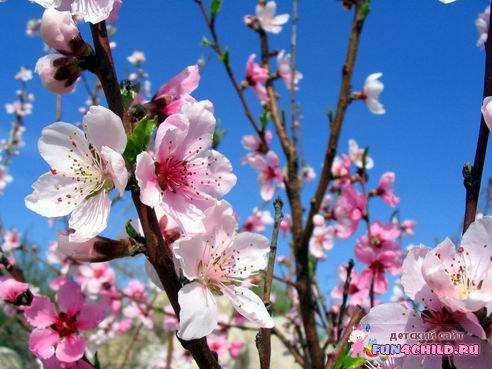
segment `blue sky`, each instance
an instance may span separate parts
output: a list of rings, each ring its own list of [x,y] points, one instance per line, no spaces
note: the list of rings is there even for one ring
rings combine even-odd
[[[408,242],[433,244],[435,239],[453,235],[459,227],[464,212],[464,192],[461,170],[463,163],[473,160],[480,116],[484,63],[484,52],[475,46],[477,35],[473,22],[488,3],[484,0],[461,0],[451,5],[443,5],[436,0],[390,1],[373,0],[373,8],[364,29],[353,82],[355,88],[360,87],[369,73],[384,72],[385,90],[381,99],[388,113],[382,117],[370,114],[363,103],[352,104],[347,115],[341,138],[341,149],[346,150],[348,138],[354,138],[362,145],[368,145],[376,164],[371,176],[373,184],[385,170],[397,173],[396,193],[401,197],[400,209],[403,217],[417,220],[416,236]],[[339,1],[331,0],[300,1],[298,68],[304,75],[298,94],[303,114],[303,136],[306,161],[319,172],[328,132],[326,113],[336,102],[352,14],[343,10]],[[125,0],[117,27],[115,57],[121,79],[132,68],[125,58],[136,49],[144,51],[147,58],[145,67],[156,88],[182,69],[210,53],[199,41],[208,33],[197,6],[192,0]],[[15,160],[11,171],[15,179],[0,200],[0,218],[5,225],[29,232],[29,236],[42,247],[55,237],[44,219],[25,208],[23,198],[30,193],[32,182],[48,168],[36,151],[36,142],[42,128],[54,120],[55,96],[42,89],[37,76],[28,86],[35,95],[34,114],[27,119],[26,146]],[[239,182],[227,198],[244,219],[260,201],[254,171],[239,164],[244,151],[239,144],[240,137],[251,130],[220,62],[212,55],[195,96],[200,99],[210,99],[215,105],[216,115],[228,133],[220,149],[232,160]],[[43,9],[24,0],[10,0],[0,6],[0,23],[3,29],[0,47],[4,55],[0,72],[0,100],[1,104],[13,101],[18,84],[13,77],[21,65],[33,68],[38,57],[44,54],[41,40],[24,36],[27,19],[40,17]],[[223,45],[229,47],[232,66],[239,78],[243,77],[245,61],[251,52],[259,53],[258,37],[242,24],[243,15],[254,13],[255,0],[225,0],[216,25]],[[355,240],[338,244],[321,267],[321,282],[326,291],[336,277],[335,265],[351,256]],[[82,119],[78,109],[86,100],[80,87],[78,92],[63,100],[63,120],[74,123]],[[119,233],[123,222],[133,214],[128,205],[119,205],[113,213],[109,236]],[[272,47],[289,49],[290,23],[282,33],[271,37]],[[378,202],[370,211],[379,218],[385,221],[392,211]],[[2,109],[0,113],[0,136],[6,137],[11,119]],[[278,0],[279,12],[291,12],[291,1]],[[280,86],[281,101],[287,108],[288,92]],[[314,191],[313,184],[305,187],[304,195],[307,200]],[[485,167],[485,179],[492,173],[489,159]],[[257,106],[254,96],[248,92],[252,106]],[[88,26],[81,27],[88,40]]]

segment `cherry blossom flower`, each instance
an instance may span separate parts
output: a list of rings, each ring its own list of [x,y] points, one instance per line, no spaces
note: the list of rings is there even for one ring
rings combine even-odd
[[[246,163],[259,171],[258,180],[260,188],[260,195],[264,201],[268,201],[272,199],[278,187],[283,188],[283,173],[280,167],[279,159],[276,153],[272,151],[268,151],[267,155],[258,155],[250,157],[246,157]]]
[[[247,61],[246,68],[246,80],[249,86],[251,86],[255,92],[256,95],[262,104],[268,103],[269,99],[266,89],[266,83],[269,78],[269,73],[267,69],[254,62],[257,54],[251,54]]]
[[[29,289],[29,285],[27,283],[19,282],[12,278],[8,278],[2,277],[0,280],[0,300],[14,304],[17,302],[18,298],[22,295]]]
[[[180,113],[184,105],[188,103],[193,103],[196,101],[190,94],[198,87],[200,80],[199,68],[198,65],[193,65],[186,68],[162,86],[152,98],[150,102],[145,104],[146,107],[150,115],[157,115],[160,123],[172,114]]]
[[[60,289],[57,294],[58,311],[46,296],[35,296],[31,305],[24,310],[25,319],[34,327],[29,340],[29,348],[38,358],[46,360],[55,355],[58,360],[69,363],[77,361],[83,357],[85,348],[84,338],[80,335],[80,331],[95,329],[104,318],[104,306],[96,304],[86,304],[79,285],[72,281],[67,281]]]
[[[0,164],[0,193],[3,193],[5,190],[8,184],[12,182],[13,181],[13,177],[8,173],[8,167],[5,166]]]
[[[491,96],[484,98],[483,103],[481,109],[484,120],[489,130],[492,130],[492,96]]]
[[[68,57],[57,54],[51,54],[43,57],[38,60],[35,67],[35,71],[39,76],[44,87],[50,91],[61,95],[65,95],[72,92],[83,70],[79,64],[77,58],[70,56]]]
[[[79,267],[79,273],[77,276],[77,280],[81,285],[82,289],[88,293],[94,295],[98,295],[104,289],[109,289],[106,287],[115,285],[115,273],[108,263],[95,263],[93,264],[84,264]]]
[[[342,189],[336,203],[334,213],[337,223],[335,226],[336,230],[336,236],[342,239],[347,239],[354,233],[366,209],[368,198],[362,194],[352,185],[345,185]]]
[[[17,74],[15,75],[15,79],[23,82],[27,82],[33,79],[33,75],[31,70],[24,67],[21,67],[21,68]]]
[[[175,242],[174,250],[184,275],[191,282],[183,287],[179,292],[180,318],[180,329],[177,335],[186,340],[200,338],[209,334],[217,327],[218,317],[218,308],[215,295],[224,295],[238,312],[249,320],[262,327],[269,328],[273,327],[273,321],[260,298],[248,288],[247,279],[266,267],[267,263],[266,255],[269,251],[269,240],[262,235],[246,232],[236,234],[237,224],[231,207],[226,201],[218,201],[215,205],[206,210],[205,225],[206,233],[185,239],[181,239]]]
[[[336,156],[333,162],[332,167],[332,172],[333,176],[337,178],[335,182],[335,186],[339,187],[343,187],[343,186],[351,183],[350,173],[351,165],[351,160],[349,156],[343,153],[342,157]]]
[[[396,206],[400,200],[393,192],[393,185],[395,180],[395,176],[396,176],[394,172],[387,172],[382,175],[380,180],[376,189],[376,194],[380,196],[383,200],[386,203],[392,207]]]
[[[325,259],[326,256],[325,253],[333,248],[334,244],[333,239],[335,231],[333,227],[329,226],[322,225],[315,227],[311,238],[309,244],[309,250],[312,256],[318,259]]]
[[[269,1],[264,5],[256,5],[256,17],[258,20],[262,29],[266,32],[270,32],[276,34],[280,33],[284,24],[288,22],[289,18],[289,14],[285,14],[275,15],[277,6],[275,1]]]
[[[316,173],[314,169],[310,166],[308,165],[304,165],[301,169],[301,176],[302,180],[306,183],[311,182],[316,178]]]
[[[68,54],[78,55],[78,48],[84,45],[84,43],[80,36],[80,32],[70,13],[71,12],[61,12],[53,8],[49,8],[44,11],[41,23],[40,31],[40,35],[43,40],[49,47],[58,51],[61,53]]]
[[[363,91],[360,98],[366,101],[366,104],[370,112],[377,114],[384,114],[385,110],[379,99],[380,94],[382,93],[384,88],[384,84],[379,80],[383,74],[381,73],[373,73],[367,77],[363,89]]]
[[[457,249],[451,240],[447,239],[433,249],[422,247],[410,250],[409,255],[418,255],[423,258],[420,275],[427,285],[445,306],[451,311],[472,312],[478,311],[492,301],[492,275],[489,271],[492,260],[492,217],[485,216],[471,224],[463,236],[460,247]],[[412,277],[408,275],[404,275],[401,283],[410,282]],[[414,300],[421,302],[419,296],[415,296]]]
[[[490,15],[491,9],[489,5],[484,11],[485,12],[480,13],[478,17],[475,22],[475,25],[477,29],[479,36],[477,43],[478,48],[479,47],[483,47],[487,41],[490,19]]]
[[[292,216],[289,214],[285,214],[280,224],[280,231],[281,231],[284,238],[289,234],[292,224]]]
[[[414,227],[415,229],[416,223],[414,220],[405,220],[404,222],[400,224],[400,228],[401,228],[403,234],[407,236],[414,236],[415,234]]]
[[[353,139],[348,140],[349,152],[349,157],[353,164],[359,168],[363,168],[364,164],[363,162],[365,149],[359,147],[358,143]],[[366,155],[365,160],[365,169],[372,169],[374,166],[374,162],[372,158],[368,155]]]
[[[146,59],[145,54],[141,51],[135,50],[127,59],[130,63],[136,66],[139,66],[146,61]]]
[[[268,151],[268,147],[266,147],[262,140],[256,135],[246,135],[241,138],[241,143],[245,149],[249,151],[248,153],[242,160],[243,163],[247,163],[251,159],[258,155],[265,155]],[[272,138],[272,132],[269,130],[265,130],[265,141],[267,146],[271,142]]]
[[[292,87],[292,83],[294,83],[294,88],[297,89],[298,83],[303,77],[302,73],[296,70],[294,77],[294,81],[292,81],[293,75],[291,68],[291,54],[285,52],[285,50],[281,50],[277,56],[277,67],[278,75],[283,79],[286,86],[289,91]]]
[[[116,0],[31,0],[46,8],[54,8],[63,11],[70,11],[72,15],[82,18],[85,22],[89,22],[95,24],[107,19],[110,15]]]
[[[59,361],[54,355],[50,359],[46,360],[41,360],[42,366],[43,364],[43,369],[95,369],[92,365],[87,362],[83,360],[81,360],[74,362],[67,363]]]
[[[243,226],[241,230],[251,232],[261,233],[265,232],[267,225],[273,224],[274,220],[271,214],[268,210],[263,211],[255,208],[252,215],[248,218],[246,222]]]
[[[20,232],[19,232],[15,230],[9,230],[4,233],[3,238],[3,243],[1,247],[1,250],[8,253],[13,251],[15,249],[20,247],[21,245],[22,238]]]
[[[24,103],[20,101],[16,101],[14,102],[5,104],[5,107],[7,114],[12,114],[16,115],[20,117],[24,117],[32,114],[32,104],[28,103]]]
[[[129,179],[122,153],[126,146],[127,138],[120,118],[108,109],[101,106],[92,106],[83,119],[83,124],[86,134],[74,125],[58,122],[43,129],[38,145],[41,155],[51,167],[51,171],[43,175],[33,184],[34,192],[25,199],[26,206],[41,215],[50,218],[71,215],[69,221],[70,232],[69,242],[83,242],[96,236],[106,228],[111,205],[108,194],[115,187],[122,195]]]
[[[154,208],[159,207],[181,224],[185,230],[196,227],[198,232],[201,226],[196,224],[203,218],[203,211],[212,205],[216,200],[229,192],[236,182],[236,177],[232,172],[232,167],[228,159],[218,152],[209,149],[215,127],[215,119],[209,108],[210,104],[206,101],[184,105],[182,113],[169,116],[158,128],[155,141],[155,154],[144,152],[138,155],[135,173],[141,190],[140,197],[143,203]]]
[[[350,275],[350,281],[348,291],[347,290],[349,297],[348,304],[353,306],[358,305],[364,305],[367,301],[369,294],[369,289],[361,284],[360,280],[360,276],[358,272],[353,268]],[[332,290],[331,295],[334,298],[338,299],[342,299],[343,297],[344,288],[347,277],[347,265],[341,265],[339,268],[339,274],[338,274],[340,283]]]

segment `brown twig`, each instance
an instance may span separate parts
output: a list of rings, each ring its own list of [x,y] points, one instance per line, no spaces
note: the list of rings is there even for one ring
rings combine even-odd
[[[340,308],[338,320],[337,325],[337,338],[340,337],[343,327],[343,317],[344,317],[347,304],[348,300],[349,291],[351,280],[351,275],[354,265],[354,260],[350,259],[347,265],[346,272],[346,277],[343,289],[343,294],[342,303]]]
[[[350,336],[353,327],[357,326],[364,315],[364,310],[359,306],[357,306],[347,326],[346,326],[342,336],[333,355],[328,359],[325,369],[333,369],[336,363],[341,356],[344,352]]]
[[[264,281],[263,303],[271,313],[271,296],[273,276],[275,263],[278,237],[280,226],[283,216],[282,211],[283,203],[279,196],[274,200],[275,215],[269,256],[267,269]],[[259,342],[258,351],[259,351],[260,365],[261,369],[270,369],[271,353],[271,329],[265,328],[261,328],[257,337],[257,342]]]
[[[466,190],[466,203],[464,220],[463,233],[467,230],[468,226],[475,220],[480,193],[480,189],[484,165],[488,141],[489,135],[489,129],[486,124],[483,115],[481,115],[480,127],[473,166],[469,164],[463,168],[464,182]],[[486,54],[485,65],[485,71],[483,93],[483,98],[492,96],[492,18],[491,18],[488,31],[488,38],[485,47]]]
[[[174,263],[169,249],[162,236],[157,218],[154,210],[144,205],[140,200],[140,195],[138,190],[135,186],[132,192],[132,198],[138,212],[147,244],[148,258],[155,269],[174,310],[178,318],[180,307],[178,301],[178,294],[181,284],[174,268]],[[114,66],[105,23],[103,22],[91,26],[95,47],[97,65],[90,68],[99,78],[110,109],[117,114],[125,121],[121,94]],[[220,369],[220,366],[207,344],[206,338],[189,341],[180,341],[184,348],[189,350],[200,369]],[[129,132],[129,127],[124,128]]]

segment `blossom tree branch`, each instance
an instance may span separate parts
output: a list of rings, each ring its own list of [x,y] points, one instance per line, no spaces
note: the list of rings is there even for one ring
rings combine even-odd
[[[267,269],[264,281],[263,301],[267,309],[271,311],[271,295],[274,269],[276,256],[278,236],[281,222],[283,217],[282,210],[283,204],[281,199],[278,196],[274,202],[275,214],[270,251],[269,256]],[[258,334],[257,339],[261,369],[270,369],[271,353],[271,339],[272,329],[265,328],[261,328]]]
[[[475,156],[473,165],[467,164],[463,167],[464,182],[466,190],[466,203],[464,220],[463,233],[467,230],[468,226],[475,220],[478,204],[482,177],[489,135],[489,129],[486,124],[482,114],[476,148]],[[485,71],[483,93],[483,99],[492,95],[492,18],[489,24],[487,41],[485,44],[486,57],[485,64]]]
[[[148,259],[155,269],[174,310],[178,318],[180,307],[178,301],[178,292],[181,287],[181,283],[175,271],[174,264],[170,251],[162,236],[157,218],[154,210],[144,205],[140,200],[139,192],[136,186],[132,189],[132,198],[136,207],[142,226],[147,245]],[[108,38],[105,21],[91,26],[95,46],[97,65],[93,68],[100,81],[110,109],[124,120],[123,104],[120,89],[115,70]],[[190,352],[200,369],[220,369],[217,359],[208,347],[206,338],[189,341],[181,341],[183,347]]]

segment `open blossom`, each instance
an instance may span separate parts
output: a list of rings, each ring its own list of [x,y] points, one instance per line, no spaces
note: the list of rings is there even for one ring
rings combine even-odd
[[[126,187],[128,175],[122,154],[126,146],[127,138],[120,118],[105,107],[93,105],[83,119],[83,123],[86,133],[73,125],[61,122],[57,122],[43,129],[38,145],[42,157],[51,166],[51,170],[39,178],[33,185],[34,192],[25,199],[26,206],[43,216],[51,218],[70,215],[69,224],[70,229],[69,240],[73,242],[83,242],[96,236],[106,228],[112,202],[108,196],[114,187],[122,194]]]
[[[70,11],[72,15],[82,18],[85,22],[89,22],[95,24],[107,19],[110,15],[114,6],[115,0],[31,0],[48,9],[54,8],[61,11]]]
[[[16,101],[14,102],[5,104],[5,107],[7,114],[12,114],[16,115],[20,117],[24,117],[32,114],[32,104],[30,103],[23,103],[20,101]]]
[[[489,5],[484,11],[485,12],[480,13],[478,17],[475,22],[475,26],[476,26],[479,36],[477,43],[478,48],[479,47],[483,47],[483,45],[487,42],[490,19],[490,15],[491,9]]]
[[[271,225],[274,221],[271,214],[268,210],[263,211],[255,208],[252,215],[248,218],[246,222],[242,228],[242,231],[254,232],[261,233],[265,231],[267,225]]]
[[[288,22],[289,18],[289,14],[284,14],[276,15],[276,9],[277,5],[275,1],[269,1],[264,5],[256,5],[256,17],[258,20],[262,29],[266,32],[270,32],[276,34],[280,33],[284,24]]]
[[[180,113],[183,106],[187,103],[193,103],[196,101],[190,94],[198,87],[200,80],[199,68],[198,65],[193,65],[186,68],[162,86],[152,98],[150,102],[145,104],[146,107],[150,115],[157,115],[159,123],[172,114]]]
[[[342,239],[347,239],[355,232],[363,215],[366,210],[367,202],[367,197],[360,193],[354,186],[349,184],[343,187],[341,193],[336,202],[334,214],[337,220],[336,229],[336,236]]]
[[[366,155],[365,160],[365,167],[363,162],[365,149],[359,147],[358,143],[353,139],[348,140],[349,152],[349,157],[352,162],[359,168],[372,169],[374,166],[374,162],[372,158],[368,155]]]
[[[383,74],[381,73],[373,73],[367,77],[363,89],[362,96],[361,98],[366,101],[366,104],[370,112],[377,114],[384,114],[385,112],[384,106],[380,103],[379,98],[380,94],[382,93],[384,88],[384,84],[379,80]]]
[[[145,62],[146,60],[145,54],[141,51],[135,50],[127,59],[130,63],[136,66],[138,66]]]
[[[94,329],[105,317],[104,306],[96,304],[86,304],[79,286],[74,281],[67,281],[60,289],[57,294],[58,311],[46,296],[35,296],[31,305],[24,310],[25,319],[34,327],[29,340],[29,348],[38,358],[46,360],[54,356],[60,361],[69,363],[77,361],[83,357],[85,349],[84,338],[80,335],[80,331]]]
[[[310,166],[308,165],[306,165],[301,168],[301,177],[303,181],[307,183],[313,181],[316,177],[316,173],[314,169]]]
[[[260,195],[264,201],[268,201],[272,199],[278,187],[283,187],[283,173],[279,164],[279,159],[276,153],[270,150],[266,155],[261,156],[259,155],[247,158],[246,163],[255,169],[259,171],[258,180],[260,188]]]
[[[74,21],[70,12],[61,12],[53,8],[49,8],[44,11],[41,23],[40,31],[40,35],[44,42],[51,48],[63,53],[78,55],[77,54],[81,42],[83,44],[78,27]]]
[[[20,232],[19,232],[15,230],[9,230],[4,233],[3,238],[3,243],[0,249],[4,252],[11,252],[15,249],[20,247],[21,245],[22,238]]]
[[[285,50],[283,50],[278,53],[277,57],[277,61],[278,75],[283,79],[286,86],[289,90],[292,88],[292,83],[294,84],[294,88],[297,89],[298,83],[303,77],[302,73],[296,70],[294,77],[291,68],[291,54],[285,52]]]
[[[176,241],[174,248],[176,256],[185,276],[191,282],[182,287],[179,293],[180,315],[180,328],[178,334],[181,338],[186,340],[204,337],[213,331],[217,326],[219,316],[217,303],[215,295],[224,295],[241,315],[262,327],[269,328],[273,327],[273,321],[260,298],[249,289],[250,285],[246,280],[265,268],[267,264],[266,256],[269,250],[269,240],[262,235],[246,232],[236,234],[237,224],[231,207],[226,201],[218,201],[215,205],[206,210],[205,227],[207,233]]]
[[[335,231],[333,227],[324,225],[320,225],[315,227],[309,243],[309,250],[312,256],[318,259],[322,259],[326,258],[325,253],[333,248],[334,244],[333,239]]]
[[[210,104],[206,101],[184,105],[181,114],[174,114],[168,117],[158,128],[155,140],[155,148],[154,153],[146,152],[139,154],[137,158],[136,175],[141,191],[140,196],[143,203],[154,208],[162,207],[164,212],[180,222],[184,229],[196,226],[198,231],[201,227],[197,224],[203,217],[203,211],[212,205],[216,200],[229,192],[236,182],[236,177],[232,172],[232,167],[228,159],[218,152],[210,149],[216,121],[212,113],[209,109]]]
[[[33,75],[31,70],[24,67],[21,67],[21,68],[17,74],[15,75],[15,79],[23,82],[27,82],[31,80],[33,77]]]
[[[417,254],[423,259],[420,274],[426,284],[446,307],[451,311],[472,312],[478,311],[492,301],[492,275],[490,266],[492,262],[492,217],[485,216],[471,224],[463,236],[460,246],[456,248],[452,241],[447,239],[433,249],[422,247],[411,249],[408,256]],[[406,275],[402,278],[402,282],[412,282],[412,275]],[[421,300],[417,294],[414,299],[418,302]]]
[[[393,186],[395,179],[395,172],[387,172],[382,175],[380,180],[376,189],[376,194],[380,196],[384,202],[393,207],[397,205],[400,200],[393,192]]]
[[[241,138],[241,143],[244,148],[249,151],[247,155],[242,160],[243,163],[245,163],[249,160],[257,155],[264,155],[268,151],[268,147],[264,144],[268,145],[272,139],[272,132],[269,130],[265,130],[265,143],[256,135],[246,135]]]
[[[266,89],[266,83],[269,78],[269,73],[267,69],[254,62],[257,54],[251,54],[247,61],[246,68],[246,80],[249,86],[251,86],[255,92],[256,95],[262,104],[266,104],[269,100],[269,98]]]
[[[100,294],[103,289],[109,286],[113,286],[115,284],[116,276],[114,270],[110,267],[109,263],[94,263],[90,264],[84,264],[79,267],[79,272],[77,276],[77,280],[80,284],[84,292],[94,295]]]

